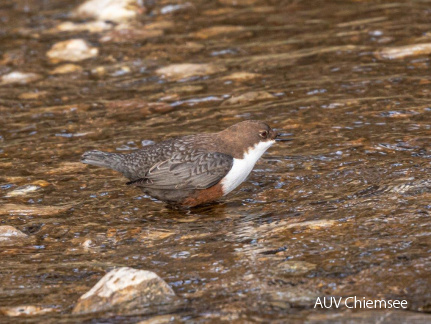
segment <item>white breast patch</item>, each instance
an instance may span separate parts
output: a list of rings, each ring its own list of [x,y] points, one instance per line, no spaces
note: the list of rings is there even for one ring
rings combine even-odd
[[[231,169],[225,177],[221,182],[224,195],[226,195],[229,193],[242,183],[249,175],[258,159],[262,156],[269,147],[275,143],[275,141],[269,141],[265,142],[260,142],[252,148],[244,155],[243,159],[234,159],[233,165]]]

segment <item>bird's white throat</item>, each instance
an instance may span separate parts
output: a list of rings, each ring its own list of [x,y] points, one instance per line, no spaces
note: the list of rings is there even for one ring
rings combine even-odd
[[[245,180],[252,170],[255,164],[258,160],[265,152],[269,147],[275,143],[275,141],[268,141],[264,142],[260,142],[255,145],[247,151],[244,155],[242,159],[238,159],[234,158],[234,160],[232,168],[221,182],[223,190],[224,195],[226,195],[233,190],[238,186]]]

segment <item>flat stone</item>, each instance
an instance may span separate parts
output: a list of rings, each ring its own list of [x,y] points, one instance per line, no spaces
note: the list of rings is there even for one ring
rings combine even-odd
[[[431,43],[424,43],[420,44],[416,44],[404,46],[394,47],[387,47],[375,52],[374,54],[377,58],[382,59],[394,60],[395,59],[403,59],[408,57],[412,57],[431,54]]]
[[[186,85],[182,86],[178,86],[167,89],[166,92],[168,94],[178,94],[176,93],[185,94],[193,94],[204,90],[204,86],[202,85]]]
[[[228,80],[240,82],[243,81],[248,81],[253,80],[262,76],[262,75],[256,73],[242,72],[236,72],[222,78],[224,80]]]
[[[221,8],[205,10],[203,13],[204,15],[211,16],[221,16],[230,14],[234,12],[237,9],[225,7],[221,7]]]
[[[53,62],[66,61],[76,62],[84,60],[98,56],[99,51],[98,49],[89,45],[85,40],[81,39],[72,39],[70,40],[62,41],[55,44],[50,49],[47,53],[47,57]]]
[[[171,29],[175,27],[175,25],[172,21],[168,20],[160,20],[162,21],[157,21],[150,23],[144,25],[143,28],[147,30],[161,29],[162,30]]]
[[[2,76],[1,79],[1,84],[27,84],[38,80],[42,78],[41,75],[34,73],[28,73],[16,71]]]
[[[86,31],[92,33],[97,33],[109,30],[113,28],[113,24],[108,23],[104,21],[89,21],[91,22],[81,23],[65,22],[58,25],[53,29],[50,31],[55,32],[79,32]]]
[[[0,208],[0,215],[32,215],[47,216],[61,213],[72,207],[70,206],[53,206],[31,205],[7,204],[3,204]]]
[[[302,275],[307,273],[315,269],[316,268],[316,264],[311,263],[303,261],[288,260],[281,263],[276,266],[276,268],[280,274],[297,275]]]
[[[179,80],[192,77],[209,75],[220,72],[225,71],[224,67],[212,64],[198,64],[185,63],[181,64],[173,64],[156,70],[156,73],[162,77],[171,80]]]
[[[267,100],[274,100],[277,98],[276,97],[268,92],[264,91],[255,91],[253,92],[249,92],[236,96],[234,96],[229,99],[228,99],[222,103],[222,106],[231,105],[236,105],[245,104],[249,102],[253,102]]]
[[[76,314],[112,310],[114,309],[123,312],[131,311],[142,306],[166,304],[172,302],[176,297],[174,292],[169,285],[153,272],[126,267],[122,267],[112,270],[107,274],[88,292],[81,296],[74,308],[73,313]]]
[[[5,65],[21,66],[26,63],[25,62],[25,54],[23,50],[19,49],[14,49],[5,52],[0,60],[0,64]]]
[[[54,75],[57,74],[65,74],[77,72],[80,72],[84,69],[80,66],[75,64],[64,64],[57,67],[49,73]]]
[[[87,167],[81,163],[77,162],[62,162],[55,168],[52,167],[48,168],[42,167],[38,169],[38,173],[39,172],[52,175],[53,174],[62,174],[75,173],[83,170]]]
[[[212,27],[206,28],[199,30],[199,31],[192,34],[193,36],[198,38],[205,39],[214,37],[219,36],[226,35],[242,31],[244,31],[245,28],[242,26],[214,26]]]
[[[132,68],[135,69],[136,67],[124,64],[113,64],[115,65],[100,66],[94,67],[96,68],[91,69],[91,75],[95,77],[102,78],[106,76],[115,77],[123,76],[129,74],[133,72]]]
[[[256,0],[218,0],[219,3],[223,5],[238,6],[249,6],[254,4],[258,1]]]
[[[100,42],[110,42],[119,43],[130,42],[143,41],[148,39],[162,36],[164,33],[163,29],[146,29],[140,25],[118,25],[115,29],[110,31],[100,38]]]
[[[9,240],[27,238],[28,236],[19,230],[15,228],[12,226],[6,225],[2,225],[4,226],[0,226],[0,241],[7,241]]]
[[[135,117],[143,117],[148,116],[153,114],[157,114],[166,113],[174,110],[174,107],[166,103],[160,102],[148,102],[141,99],[127,99],[125,100],[119,100],[109,101],[102,103],[107,110],[107,117],[114,118],[121,118],[123,116],[128,119],[132,113]]]
[[[21,306],[5,307],[1,307],[0,310],[0,314],[11,317],[24,316],[39,315],[49,313],[57,310],[56,309],[30,305],[23,305]]]
[[[145,13],[145,9],[143,0],[88,0],[82,4],[73,12],[73,16],[80,19],[87,18],[103,21],[110,21],[118,23],[125,22],[137,19],[141,15]]]
[[[177,315],[157,315],[159,316],[154,316],[148,319],[139,322],[136,324],[161,324],[170,323],[181,322],[181,317]]]
[[[24,196],[28,194],[36,191],[40,189],[42,187],[35,185],[26,185],[17,188],[9,192],[4,196],[7,197],[11,197]]]
[[[164,240],[176,234],[175,232],[171,231],[163,231],[151,230],[147,230],[142,233],[140,233],[139,238],[139,240],[145,243],[145,246],[149,246],[149,244],[151,244],[155,241]]]
[[[70,241],[71,245],[67,249],[66,253],[76,253],[76,251],[85,252],[93,252],[91,251],[97,252],[97,251],[103,243],[103,238],[102,240],[97,236],[93,237],[95,238],[82,237],[74,238]]]
[[[171,14],[175,12],[179,12],[189,10],[194,8],[194,7],[191,3],[187,2],[183,4],[173,4],[167,5],[161,8],[159,12],[159,13],[163,15],[167,14]]]
[[[19,99],[26,100],[34,100],[43,98],[47,96],[49,92],[45,91],[37,91],[35,92],[29,92],[21,93],[18,97]]]
[[[186,51],[190,53],[197,53],[201,51],[205,48],[205,45],[201,44],[202,43],[192,42],[186,42],[182,48]],[[225,70],[227,69],[223,68],[221,69]]]
[[[287,224],[286,226],[283,226],[283,228],[288,229],[298,227],[306,227],[312,229],[318,229],[330,227],[334,226],[337,222],[333,220],[315,220],[313,221],[308,221],[296,223]]]
[[[280,290],[272,291],[264,295],[267,295],[271,305],[278,308],[285,309],[291,308],[292,306],[297,307],[311,307],[315,304],[317,297],[321,296],[321,293],[300,286],[284,287]]]

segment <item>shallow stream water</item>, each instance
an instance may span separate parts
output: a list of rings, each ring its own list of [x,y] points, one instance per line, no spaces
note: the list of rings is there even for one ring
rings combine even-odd
[[[310,323],[346,321],[430,322],[431,300],[431,226],[430,209],[431,81],[429,52],[411,53],[403,57],[386,57],[383,49],[431,42],[431,7],[428,1],[301,1],[243,0],[151,2],[138,21],[153,32],[104,38],[111,32],[61,31],[55,26],[67,21],[88,21],[68,16],[82,1],[43,0],[0,1],[0,77],[16,71],[36,73],[36,78],[23,84],[3,82],[0,87],[0,225],[11,225],[29,236],[24,241],[3,243],[0,250],[0,307],[32,305],[54,311],[12,319],[37,323],[84,322],[103,323],[118,322],[133,323],[154,318],[158,321],[231,322],[306,321]],[[145,140],[158,141],[174,136],[220,130],[244,119],[263,119],[293,142],[277,142],[260,160],[246,183],[218,203],[185,211],[173,209],[125,185],[126,179],[113,171],[80,164],[80,154],[91,149],[126,152],[140,148]],[[120,265],[157,272],[183,301],[176,309],[150,310],[146,313],[123,316],[112,314],[71,315],[74,304],[108,271]],[[80,37],[99,50],[98,56],[74,63],[70,73],[58,74],[52,71],[62,64],[48,59],[46,55],[54,43]],[[317,298],[327,296],[408,300],[408,309],[401,311],[386,310],[313,309]],[[207,64],[202,74],[166,76],[156,71],[166,66],[184,63]],[[11,321],[10,315],[0,315],[0,321]]]

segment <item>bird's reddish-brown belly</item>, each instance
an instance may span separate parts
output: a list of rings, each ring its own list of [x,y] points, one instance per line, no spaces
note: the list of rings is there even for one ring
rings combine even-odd
[[[210,202],[216,200],[221,197],[222,197],[224,193],[223,194],[222,186],[219,181],[219,183],[207,189],[199,190],[197,190],[194,194],[189,197],[188,197],[181,202],[181,205],[189,207],[193,207],[202,204]]]

